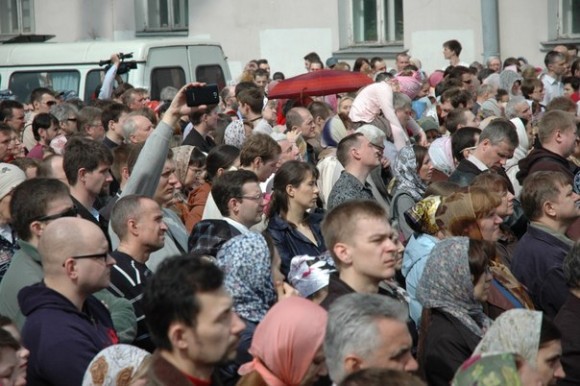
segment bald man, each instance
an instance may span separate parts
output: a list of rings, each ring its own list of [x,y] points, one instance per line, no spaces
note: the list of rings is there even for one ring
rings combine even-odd
[[[92,294],[105,288],[110,284],[110,271],[115,262],[108,252],[108,242],[100,228],[90,221],[75,217],[63,217],[50,222],[46,227],[37,247],[42,260],[44,281],[22,289],[18,296],[19,305],[27,318],[22,331],[23,345],[31,351],[27,373],[27,383],[34,385],[80,385],[89,363],[100,350],[119,342],[108,309]],[[75,237],[70,237],[73,229]]]

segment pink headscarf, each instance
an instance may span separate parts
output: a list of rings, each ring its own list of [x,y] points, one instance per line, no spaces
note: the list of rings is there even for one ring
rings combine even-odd
[[[414,99],[421,89],[422,85],[421,76],[418,71],[413,71],[412,75],[409,76],[403,75],[400,73],[395,76],[399,83],[400,87],[400,91],[408,96],[411,100]]]
[[[300,297],[292,297],[279,302],[272,307],[256,328],[249,351],[254,357],[253,361],[245,364],[240,368],[239,372],[242,376],[256,370],[269,386],[296,386],[300,384],[323,342],[327,319],[327,313],[323,308],[311,301]]]

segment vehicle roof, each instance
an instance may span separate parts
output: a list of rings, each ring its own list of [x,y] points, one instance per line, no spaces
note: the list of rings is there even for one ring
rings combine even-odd
[[[0,45],[0,67],[11,66],[61,65],[82,64],[97,64],[102,60],[108,60],[113,52],[133,53],[133,60],[141,62],[146,60],[149,49],[156,47],[165,47],[186,45],[207,46],[215,46],[220,47],[220,43],[204,40],[196,40],[185,38],[169,38],[167,39],[139,39],[123,41],[89,41],[69,43],[54,43],[50,42],[38,43],[4,44]]]

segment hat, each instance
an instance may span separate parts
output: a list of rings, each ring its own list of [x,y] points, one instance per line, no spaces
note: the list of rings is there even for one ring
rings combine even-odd
[[[326,60],[326,67],[331,68],[338,64],[338,59],[332,56]]]
[[[300,255],[292,258],[288,279],[291,285],[298,290],[301,296],[308,297],[327,286],[328,286],[330,273],[335,271],[335,267],[331,265],[327,259],[305,255]]]
[[[409,98],[414,99],[422,88],[422,83],[420,73],[417,71],[413,71],[412,75],[408,76],[401,73],[398,74],[394,77],[399,81],[400,88],[402,93],[406,94]]]
[[[355,132],[363,134],[365,138],[375,146],[380,148],[384,148],[385,146],[384,142],[386,138],[385,134],[382,130],[375,126],[371,124],[364,124],[358,128]]]
[[[425,133],[426,132],[432,130],[437,130],[438,132],[439,128],[438,124],[433,117],[426,117],[419,120],[418,121],[419,124]]]
[[[0,163],[0,199],[2,199],[7,195],[15,188],[20,184],[26,180],[26,175],[21,169],[14,165],[6,163]]]

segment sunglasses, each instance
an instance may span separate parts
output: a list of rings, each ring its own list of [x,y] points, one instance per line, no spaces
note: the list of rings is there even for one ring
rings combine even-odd
[[[92,254],[73,256],[70,257],[73,259],[83,259],[96,258],[101,259],[106,262],[107,258],[108,258],[109,254],[108,252],[104,252],[102,253]]]
[[[76,205],[73,205],[73,206],[69,208],[62,212],[56,214],[37,217],[32,219],[31,221],[48,221],[55,220],[59,218],[68,217],[77,217],[78,213],[78,209]]]

